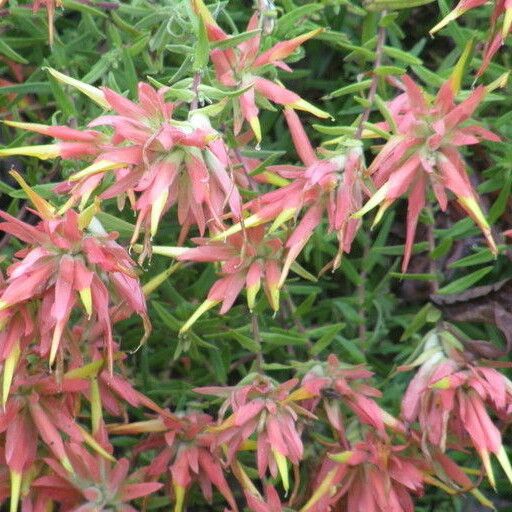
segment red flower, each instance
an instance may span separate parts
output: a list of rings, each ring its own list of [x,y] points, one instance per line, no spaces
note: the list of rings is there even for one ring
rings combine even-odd
[[[357,218],[380,204],[375,223],[379,220],[386,209],[402,195],[408,194],[407,232],[402,271],[407,271],[419,215],[425,204],[427,186],[429,182],[442,211],[447,207],[446,189],[453,193],[462,207],[480,228],[486,238],[491,251],[497,251],[488,223],[478,204],[477,197],[469,179],[464,161],[459,152],[459,147],[476,144],[483,140],[500,141],[498,136],[475,124],[462,124],[467,122],[485,95],[485,87],[479,87],[465,100],[457,105],[452,81],[448,80],[441,88],[433,101],[429,100],[420,88],[408,76],[404,76],[402,85],[404,92],[388,104],[397,128],[397,133],[383,147],[368,169],[379,189],[358,213]]]
[[[252,311],[258,293],[262,285],[270,305],[275,311],[279,309],[279,279],[281,272],[281,261],[283,253],[282,243],[278,237],[266,234],[264,228],[261,226],[244,230],[244,233],[237,233],[226,237],[222,240],[200,239],[192,239],[199,247],[193,248],[153,246],[153,251],[157,254],[164,254],[170,256],[175,256],[182,261],[209,262],[217,262],[221,264],[220,271],[221,276],[212,286],[207,298],[181,328],[180,333],[186,332],[202,314],[222,302],[221,314],[226,313],[233,305],[236,299],[243,289],[246,289],[248,306]]]
[[[5,433],[5,459],[11,474],[11,491],[13,503],[18,503],[22,476],[30,469],[35,462],[50,453],[59,460],[66,471],[72,471],[72,467],[64,446],[63,438],[66,436],[76,443],[86,443],[105,458],[111,458],[108,452],[82,427],[76,422],[75,411],[78,404],[78,395],[88,387],[88,381],[81,379],[64,377],[59,379],[39,367],[37,361],[35,366],[31,365],[28,358],[23,358],[20,362],[11,384],[10,395],[0,413],[0,433]]]
[[[466,361],[463,354],[453,349],[448,358],[439,342],[445,336],[441,333],[431,335],[425,349],[429,353],[437,347],[438,351],[422,364],[418,372],[411,382],[402,400],[402,417],[410,424],[418,420],[423,439],[424,449],[428,452],[430,444],[443,451],[450,445],[457,447],[474,446],[484,464],[490,483],[495,486],[494,477],[490,461],[490,453],[495,454],[512,483],[512,469],[502,443],[501,433],[493,421],[488,411],[504,416],[509,413],[512,402],[512,384],[495,369],[476,365]]]
[[[90,383],[82,393],[91,405],[91,410],[96,412],[91,418],[93,425],[93,433],[104,427],[102,420],[103,411],[114,417],[127,417],[126,406],[129,405],[134,408],[141,408],[145,407],[154,412],[161,413],[162,409],[147,397],[135,389],[128,379],[121,375],[126,371],[122,362],[127,356],[118,350],[118,346],[114,343],[114,350],[115,372],[111,373],[106,367],[105,360],[99,349],[103,344],[100,337],[96,343],[89,343],[90,358],[85,358],[82,353],[83,349],[82,336],[91,335],[91,332],[84,331],[83,327],[75,327],[72,333],[73,337],[70,343],[72,353],[68,371],[63,376],[68,379],[87,379]]]
[[[166,414],[154,419],[125,425],[113,426],[109,429],[111,433],[121,434],[150,433],[148,439],[140,443],[137,449],[138,453],[148,450],[157,450],[158,453],[146,470],[148,477],[160,477],[168,472],[174,491],[174,512],[182,512],[186,492],[194,481],[198,482],[204,495],[209,503],[212,499],[212,486],[216,487],[230,505],[232,512],[237,512],[237,505],[224,476],[223,469],[219,458],[213,450],[213,435],[207,432],[207,428],[212,426],[212,420],[209,415],[198,413],[192,413],[182,417],[173,416]]]
[[[41,355],[49,358],[52,366],[60,347],[64,330],[69,323],[73,312],[80,301],[86,314],[89,325],[99,327],[104,336],[110,370],[113,359],[112,316],[127,310],[142,317],[145,325],[145,338],[149,333],[149,320],[147,316],[145,299],[131,259],[125,250],[115,242],[115,235],[106,235],[101,228],[99,233],[94,231],[97,222],[90,222],[95,210],[88,209],[80,215],[70,209],[62,216],[56,215],[52,206],[32,191],[18,174],[17,178],[35,204],[42,219],[35,227],[0,211],[0,217],[6,221],[0,224],[0,229],[27,243],[28,247],[16,253],[19,259],[8,268],[8,278],[0,294],[0,310],[10,310],[38,300],[37,329],[39,333],[39,350]]]
[[[302,382],[303,387],[317,397],[309,409],[316,408],[319,399],[321,398],[329,422],[339,436],[339,441],[348,446],[348,442],[345,435],[345,426],[347,422],[343,417],[341,404],[347,406],[357,417],[361,423],[372,426],[380,435],[385,436],[385,427],[387,426],[399,432],[404,430],[400,422],[385,411],[373,400],[381,396],[381,392],[364,382],[374,375],[362,365],[354,366],[341,363],[332,353],[328,358],[327,364],[316,364],[305,376]]]
[[[148,84],[139,83],[139,102],[135,103],[107,88],[100,90],[57,73],[58,78],[82,89],[105,107],[114,110],[117,114],[101,116],[88,124],[92,127],[103,126],[113,127],[114,135],[108,136],[93,130],[79,131],[62,126],[52,127],[36,124],[11,122],[10,125],[54,137],[62,141],[53,145],[0,149],[0,155],[27,155],[45,159],[60,156],[65,159],[93,157],[94,163],[71,177],[56,189],[61,193],[70,193],[71,197],[64,209],[80,201],[83,208],[92,193],[108,172],[115,171],[116,182],[99,195],[103,199],[127,196],[138,216],[132,243],[136,241],[143,227],[147,229],[147,238],[155,236],[162,215],[176,204],[179,222],[186,232],[191,225],[197,225],[202,235],[209,223],[219,223],[227,204],[235,217],[239,218],[241,198],[228,173],[229,163],[226,148],[203,114],[191,113],[189,120],[184,122],[171,119],[175,105],[165,101],[166,87],[156,91]]]
[[[359,219],[355,219],[351,216],[361,208],[363,199],[363,188],[362,179],[363,161],[362,149],[359,143],[347,141],[346,147],[342,147],[339,152],[328,153],[324,150],[318,150],[325,154],[323,159],[318,158],[296,113],[290,109],[285,109],[285,115],[297,153],[306,167],[294,174],[284,171],[283,176],[289,178],[295,177],[295,182],[287,188],[280,189],[290,202],[293,185],[297,185],[295,192],[300,196],[295,199],[298,207],[309,207],[285,244],[289,251],[285,261],[282,282],[289,267],[303,249],[315,229],[320,223],[325,212],[328,218],[329,230],[336,233],[339,241],[339,250],[334,262],[334,268],[338,267],[342,253],[349,253],[357,231],[361,223]],[[266,203],[265,195],[261,200],[262,205]],[[263,211],[255,213],[264,217]],[[296,210],[292,215],[298,215]]]
[[[493,9],[490,20],[490,35],[485,45],[482,65],[478,71],[477,76],[481,75],[487,68],[491,60],[495,54],[504,43],[505,38],[511,33],[512,25],[512,2],[509,0],[494,0],[493,4]],[[460,0],[456,7],[435,26],[430,31],[431,34],[438,31],[449,23],[468,11],[488,3],[487,0]]]
[[[248,89],[234,99],[234,128],[235,134],[239,133],[244,119],[248,122],[258,142],[261,141],[261,129],[258,117],[259,108],[255,105],[257,95],[278,104],[287,105],[293,108],[307,111],[317,116],[325,118],[330,115],[307,102],[298,95],[272,80],[259,76],[265,72],[265,66],[272,66],[287,71],[292,70],[282,61],[307,40],[317,35],[323,29],[317,29],[287,41],[282,41],[265,51],[261,52],[261,34],[258,34],[239,44],[236,49],[230,48],[223,50],[217,48],[212,50],[210,54],[218,81],[224,86]],[[220,28],[204,4],[202,0],[193,0],[193,5],[206,27],[209,40],[213,42],[226,40],[230,37]],[[259,22],[257,12],[250,20],[246,31],[257,30]]]
[[[256,435],[256,456],[259,475],[262,479],[268,469],[274,478],[279,472],[284,488],[288,491],[289,483],[287,460],[297,466],[303,456],[303,446],[297,426],[299,415],[313,416],[297,404],[298,401],[307,399],[313,396],[305,387],[295,388],[298,380],[294,379],[276,386],[267,378],[259,378],[251,384],[233,387],[205,387],[196,389],[198,393],[227,397],[220,411],[220,424],[208,429],[216,435],[215,444],[226,446],[228,461],[233,461],[237,452],[252,435]],[[222,417],[230,407],[232,413],[226,420]]]
[[[36,333],[34,317],[32,309],[28,304],[22,303],[0,311],[0,362],[3,367],[2,375],[3,379],[1,402],[4,407],[9,394],[11,382],[15,371],[19,362],[20,356],[33,340]],[[5,286],[0,286],[0,296]]]
[[[336,454],[329,454],[322,466],[313,486],[314,494],[300,511],[305,512],[323,512],[335,506],[335,510],[342,512],[414,512],[413,495],[421,494],[423,490],[423,479],[422,468],[418,462],[401,454],[406,447],[400,446],[392,446],[375,436],[369,435],[362,441],[354,444],[352,449]]]
[[[74,443],[70,443],[67,448],[71,470],[63,468],[59,463],[52,459],[45,459],[46,464],[53,470],[53,474],[37,478],[32,484],[42,495],[60,503],[62,512],[136,512],[137,509],[128,504],[133,500],[153,494],[164,485],[160,483],[144,481],[142,468],[129,476],[129,463],[127,459],[121,459],[114,463],[92,455],[82,447]]]
[[[285,165],[269,167],[269,171],[274,172],[291,183],[286,182],[278,189],[264,194],[245,206],[254,213],[239,223],[232,226],[215,237],[227,236],[242,230],[243,226],[247,228],[261,225],[274,221],[269,231],[274,231],[285,222],[299,217],[302,212],[302,217],[286,242],[285,246],[288,250],[279,281],[279,288],[283,285],[290,269],[298,256],[325,215],[328,219],[330,231],[336,232],[339,242],[339,249],[334,261],[334,267],[338,267],[342,253],[350,253],[351,246],[361,222],[351,216],[362,206],[363,195],[362,172],[363,167],[361,146],[358,142],[348,143],[337,152],[327,153],[324,158],[318,158],[297,115],[293,109],[285,108],[285,115],[297,152],[306,168]]]

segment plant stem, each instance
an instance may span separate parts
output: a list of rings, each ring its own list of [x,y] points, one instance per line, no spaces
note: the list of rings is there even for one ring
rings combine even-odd
[[[373,72],[372,80],[367,98],[368,104],[362,114],[355,135],[355,139],[361,140],[364,125],[368,120],[371,112],[377,91],[378,81],[378,75]],[[383,55],[384,46],[386,38],[386,27],[380,26],[378,30],[376,50],[376,57],[374,63],[374,70],[381,66]],[[381,21],[386,14],[386,11],[383,11],[381,15]]]
[[[255,364],[257,373],[262,374],[263,372],[263,367],[264,361],[262,351],[262,341],[259,328],[258,318],[256,313],[252,311],[251,315],[252,325],[252,331],[254,340],[256,341],[259,347],[259,351],[256,355]]]
[[[435,239],[434,235],[435,223],[435,218],[431,206],[428,206],[429,216],[433,221],[427,225],[427,237],[429,249],[429,273],[437,276],[438,274],[437,261],[432,258],[432,253],[435,248]],[[437,278],[433,281],[430,281],[431,285],[431,293],[436,294],[439,288],[439,284]]]
[[[201,83],[201,77],[202,79],[201,72],[197,71],[194,75],[192,84],[191,89],[194,94],[194,97],[191,103],[190,109],[195,111],[198,107],[199,103],[199,90],[198,90]]]
[[[375,73],[375,69],[381,66],[383,56],[383,52],[386,38],[386,28],[383,26],[379,26],[377,37],[376,54],[374,65],[374,70],[367,98],[368,105],[363,112],[359,121],[355,135],[356,140],[361,140],[365,123],[368,121],[376,96],[379,76]],[[365,302],[365,296],[366,272],[363,268],[360,275],[361,279],[360,283],[357,287],[357,293],[359,305],[359,316],[361,320],[358,331],[360,342],[364,344],[366,337],[366,318],[364,306]],[[368,244],[365,242],[363,250],[363,263],[367,259],[369,251]],[[381,21],[386,15],[386,10],[381,13]]]

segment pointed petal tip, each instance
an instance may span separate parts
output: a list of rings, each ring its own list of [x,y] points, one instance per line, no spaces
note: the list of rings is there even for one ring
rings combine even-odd
[[[307,101],[301,98],[301,99],[292,104],[288,105],[290,107],[297,110],[301,110],[309,113],[319,118],[325,119],[329,119],[334,121],[334,117],[329,113],[319,108]]]
[[[225,239],[230,236],[240,232],[244,228],[250,228],[258,226],[266,222],[265,220],[258,216],[257,213],[245,218],[243,224],[240,222],[231,226],[226,230],[220,232],[209,238],[213,241],[227,240]]]
[[[464,11],[460,9],[454,9],[438,23],[432,28],[428,31],[431,36],[446,26],[452,21],[453,21],[459,17]]]
[[[216,300],[206,299],[194,312],[180,329],[178,334],[181,336],[185,335],[199,318],[206,312],[210,309],[216,306],[220,301]]]
[[[99,160],[78,172],[68,177],[68,182],[75,182],[89,177],[93,175],[103,173],[112,170],[118,169],[126,166],[126,164],[122,162],[115,162],[107,160]]]
[[[384,214],[387,210],[391,204],[391,201],[384,201],[380,206],[378,211],[372,224],[371,229],[373,229],[378,225],[382,218]]]
[[[13,378],[19,359],[21,353],[20,348],[19,341],[17,341],[6,359],[4,363],[3,375],[2,390],[2,404],[4,411],[9,395]]]
[[[152,239],[157,233],[159,224],[165,208],[169,194],[168,190],[164,189],[159,195],[152,205],[150,219],[150,233]]]
[[[43,69],[47,71],[58,81],[71,86],[78,90],[102,107],[106,109],[110,109],[110,105],[106,99],[103,91],[91,85],[68,76],[50,67],[44,67]]]
[[[258,117],[254,117],[249,119],[249,123],[258,144],[261,143],[262,139],[261,126]]]
[[[6,148],[0,149],[0,157],[21,156],[33,157],[42,160],[54,159],[60,156],[61,152],[58,144],[51,144],[49,145],[23,146],[11,148]]]
[[[80,299],[81,299],[83,305],[89,319],[91,318],[92,314],[92,298],[91,289],[92,288],[89,287],[79,290]]]
[[[503,39],[505,39],[511,30],[512,26],[512,7],[509,7],[505,9],[505,13],[503,21],[502,31],[502,35]]]
[[[501,466],[506,474],[509,481],[512,485],[512,467],[504,446],[502,445],[496,456]]]
[[[363,216],[385,200],[388,192],[389,187],[387,183],[379,189],[374,194],[363,206],[363,207],[351,215],[351,218],[358,219],[362,218]]]
[[[493,471],[489,453],[487,450],[480,450],[480,456],[486,472],[488,480],[493,489],[496,491],[496,483],[494,473]]]
[[[55,218],[56,209],[48,202],[38,194],[30,187],[19,173],[12,169],[9,173],[17,182],[38,211],[44,219],[49,220]]]
[[[10,485],[11,493],[10,500],[10,505],[9,512],[17,512],[21,491],[22,477],[22,473],[12,470],[10,472]]]
[[[272,450],[276,462],[281,479],[286,495],[288,494],[289,488],[289,476],[286,457],[275,449]]]

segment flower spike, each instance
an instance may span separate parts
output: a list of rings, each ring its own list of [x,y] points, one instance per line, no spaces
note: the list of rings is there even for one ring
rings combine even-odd
[[[482,140],[500,141],[499,136],[479,126],[467,122],[487,92],[484,87],[477,87],[468,98],[459,104],[455,104],[455,93],[460,83],[456,74],[441,87],[434,101],[427,99],[426,95],[406,74],[401,85],[405,91],[389,103],[389,109],[399,132],[389,139],[368,169],[378,189],[362,208],[354,214],[353,218],[359,218],[375,207],[380,205],[374,224],[380,220],[385,210],[401,196],[408,195],[408,205],[406,239],[402,271],[406,271],[410,258],[418,219],[426,200],[426,187],[429,182],[442,211],[447,208],[447,189],[454,194],[458,202],[481,230],[493,255],[498,253],[488,222],[479,205],[476,194],[470,182],[464,161],[459,152],[459,147],[478,143]]]

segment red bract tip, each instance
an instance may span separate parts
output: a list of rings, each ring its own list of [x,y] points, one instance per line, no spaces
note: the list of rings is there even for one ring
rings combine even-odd
[[[0,309],[9,311],[14,308],[36,301],[39,307],[39,313],[35,321],[40,335],[38,339],[40,354],[48,359],[52,366],[58,352],[65,350],[61,345],[64,332],[72,317],[72,313],[81,305],[86,314],[83,321],[93,328],[97,326],[104,335],[110,368],[112,368],[113,341],[112,334],[112,312],[126,310],[142,317],[146,326],[148,325],[145,299],[135,272],[134,264],[124,249],[110,236],[92,233],[80,225],[82,217],[70,209],[62,216],[40,221],[35,227],[15,218],[4,212],[0,213],[5,222],[0,223],[0,230],[12,234],[29,245],[19,255],[19,260],[8,267],[8,278],[0,294]]]
[[[500,141],[499,137],[480,126],[468,122],[474,111],[484,98],[485,90],[482,86],[474,90],[468,98],[459,104],[455,103],[453,86],[450,80],[445,83],[434,100],[427,99],[427,95],[406,75],[403,80],[404,92],[388,104],[398,132],[385,144],[368,169],[379,189],[355,216],[360,217],[376,206],[381,205],[375,221],[379,221],[386,209],[401,196],[408,195],[408,204],[406,238],[402,271],[406,272],[411,255],[419,214],[425,205],[427,186],[429,182],[442,211],[447,208],[447,190],[452,192],[461,206],[481,229],[492,252],[496,253],[497,249],[491,234],[490,227],[478,203],[477,196],[468,177],[466,166],[459,150],[463,146],[477,144],[483,140]]]
[[[465,362],[463,355],[454,351],[449,359],[439,347],[439,352],[422,364],[418,372],[410,383],[402,402],[402,416],[409,425],[418,420],[422,432],[424,449],[428,451],[430,445],[444,452],[449,447],[463,447],[472,446],[478,453],[485,467],[490,483],[494,486],[495,482],[489,455],[491,453],[496,455],[508,477],[512,479],[512,469],[503,449],[501,434],[491,418],[489,411],[499,416],[507,415],[512,407],[512,388],[506,378],[493,368],[479,366],[475,363]]]
[[[316,116],[324,118],[330,117],[328,113],[324,112],[276,82],[262,77],[265,72],[264,66],[272,66],[288,71],[292,71],[283,61],[305,42],[320,33],[323,29],[317,29],[287,41],[279,42],[266,51],[261,52],[261,32],[237,45],[236,52],[232,47],[224,50],[214,48],[210,54],[218,80],[223,86],[249,89],[232,99],[236,106],[233,110],[235,116],[234,123],[236,135],[240,132],[244,119],[250,126],[256,139],[260,143],[262,136],[258,115],[259,111],[256,100],[256,94],[272,102],[300,110],[305,110]],[[229,38],[216,23],[202,0],[194,0],[193,5],[206,27],[209,40],[213,42]],[[260,24],[257,12],[251,18],[247,27],[247,31],[256,30]]]
[[[257,437],[256,444],[256,453],[257,465],[260,478],[269,470],[273,477],[280,475],[285,491],[290,486],[286,460],[297,466],[303,456],[303,446],[300,434],[299,415],[311,416],[308,412],[300,407],[297,403],[313,396],[305,387],[297,387],[297,380],[293,379],[282,384],[275,385],[265,378],[258,378],[251,384],[225,388],[200,388],[196,391],[206,394],[229,396],[221,408],[222,416],[230,408],[233,413],[225,419],[221,417],[219,424],[208,429],[215,435],[215,446],[226,446],[228,461],[233,461],[236,454],[250,437],[255,433]]]
[[[282,243],[278,237],[266,234],[263,226],[249,227],[246,223],[244,232],[226,236],[225,240],[194,239],[198,247],[185,250],[177,257],[181,261],[212,262],[220,263],[221,276],[212,286],[205,302],[182,328],[181,332],[188,330],[201,314],[217,304],[222,303],[220,312],[224,314],[231,308],[241,291],[245,288],[247,292],[247,301],[249,308],[253,309],[258,292],[262,285],[271,307],[275,310],[279,309],[279,289],[280,263],[283,253]]]
[[[364,511],[369,510],[380,512],[391,510],[398,512],[412,512],[414,508],[413,496],[423,494],[423,483],[422,464],[404,454],[405,447],[391,445],[372,435],[368,435],[361,441],[356,443],[348,450],[329,455],[324,460],[315,481],[314,487],[317,491],[301,510],[305,512],[322,512],[335,506],[341,510],[354,511]]]
[[[92,455],[81,446],[75,443],[70,443],[67,447],[67,451],[72,470],[66,470],[53,459],[46,459],[46,463],[54,472],[48,476],[41,476],[34,481],[33,485],[42,495],[58,502],[66,510],[75,510],[97,512],[106,512],[110,510],[118,510],[128,512],[135,512],[136,509],[129,505],[130,501],[153,494],[163,487],[161,483],[149,481],[145,478],[143,468],[129,475],[129,463],[127,459],[121,459],[113,463]]]
[[[216,487],[224,497],[231,508],[232,512],[238,511],[235,499],[224,476],[223,467],[219,453],[214,447],[212,434],[207,432],[208,427],[213,425],[211,417],[207,414],[193,413],[184,416],[171,418],[162,415],[157,419],[136,423],[132,425],[122,425],[111,430],[118,433],[150,432],[150,436],[135,449],[139,453],[149,450],[158,450],[158,454],[146,469],[147,476],[158,477],[165,475],[168,477],[174,493],[173,499],[175,512],[179,512],[183,510],[185,495],[195,481],[199,483],[202,493],[209,503],[212,499],[212,486]]]

